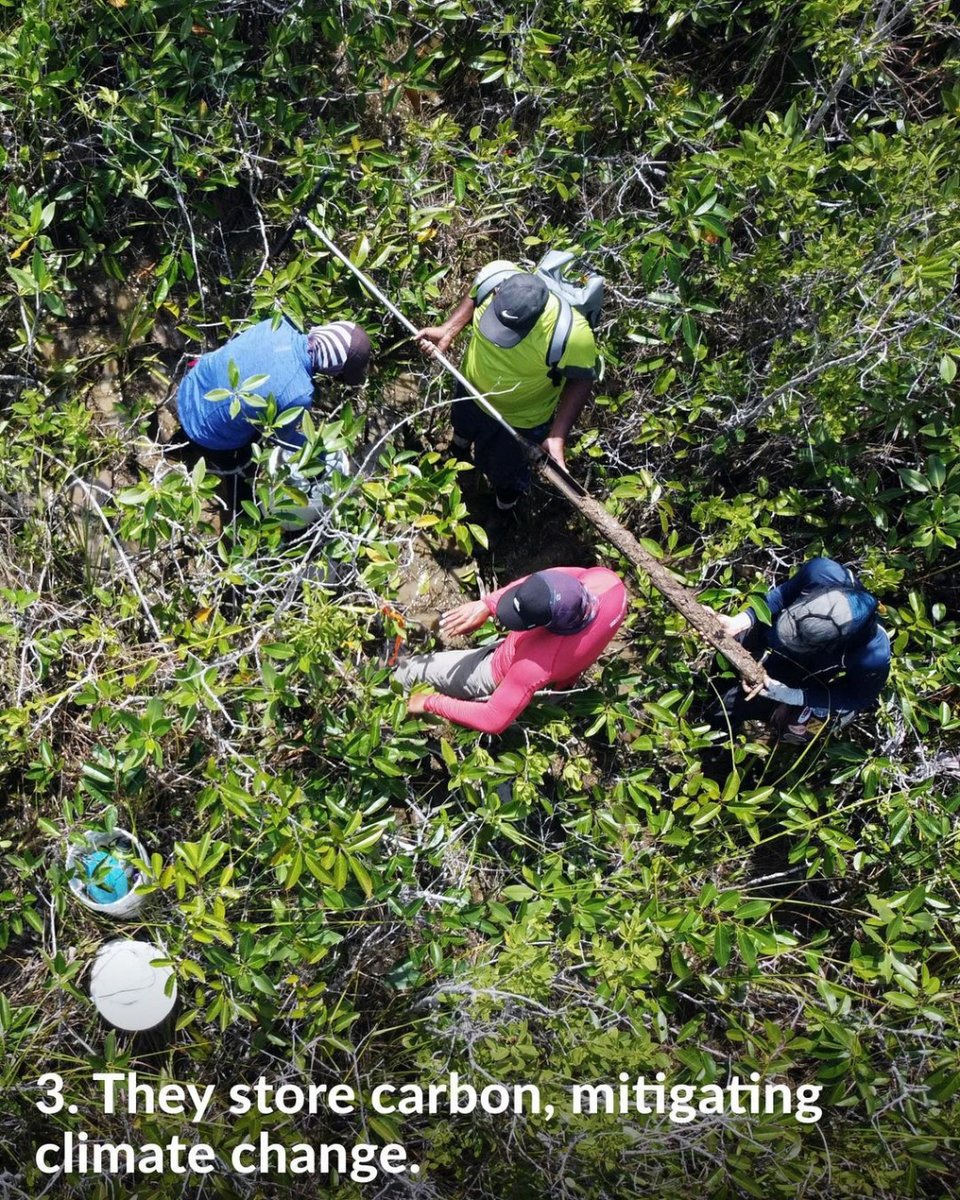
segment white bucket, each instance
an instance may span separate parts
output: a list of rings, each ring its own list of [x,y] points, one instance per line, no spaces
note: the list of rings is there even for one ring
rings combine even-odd
[[[77,899],[88,909],[116,919],[128,919],[134,917],[147,901],[148,896],[136,892],[137,885],[147,881],[145,874],[129,861],[134,858],[147,862],[147,852],[137,838],[126,830],[115,828],[112,832],[84,831],[84,843],[71,843],[67,849],[65,864],[68,872],[70,889]],[[118,870],[125,878],[126,890],[111,901],[93,898],[88,889],[92,886],[89,860],[98,856],[107,869],[113,863],[113,870],[107,870],[106,878],[97,889],[101,893],[109,892],[111,882],[116,882]]]
[[[152,966],[153,960],[167,958],[166,952],[156,945],[129,939],[114,939],[103,945],[98,952],[91,968],[89,990],[91,999],[101,1016],[115,1028],[129,1032],[142,1032],[153,1029],[164,1021],[174,1009],[177,998],[177,989],[171,966]]]

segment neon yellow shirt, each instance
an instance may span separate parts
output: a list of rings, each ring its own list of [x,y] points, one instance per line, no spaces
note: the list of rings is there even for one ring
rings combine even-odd
[[[463,373],[497,411],[515,428],[533,428],[550,420],[555,411],[565,382],[571,379],[594,379],[597,354],[592,330],[583,315],[574,310],[572,327],[556,372],[557,382],[553,381],[547,359],[550,342],[560,309],[560,301],[551,292],[544,310],[533,329],[514,347],[505,349],[495,345],[479,332],[479,320],[494,297],[492,293],[474,312],[472,335],[464,358]],[[470,295],[475,298],[478,288],[490,274],[509,268],[520,271],[516,264],[500,260],[489,264],[476,277]]]

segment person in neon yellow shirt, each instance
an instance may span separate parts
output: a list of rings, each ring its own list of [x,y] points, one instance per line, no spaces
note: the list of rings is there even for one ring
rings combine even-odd
[[[418,330],[417,341],[424,353],[446,352],[460,332],[472,322],[472,336],[461,367],[464,375],[513,428],[536,443],[564,467],[564,450],[569,431],[589,398],[596,375],[597,352],[592,331],[586,319],[574,309],[567,339],[557,366],[551,369],[547,355],[562,306],[540,277],[523,271],[512,262],[498,260],[481,269],[471,288],[442,325]],[[486,475],[495,489],[498,509],[511,510],[530,485],[530,468],[522,449],[499,424],[468,397],[457,396],[453,406],[454,449],[466,453],[472,446],[475,465]],[[478,293],[493,276],[503,276],[496,287],[477,304]]]

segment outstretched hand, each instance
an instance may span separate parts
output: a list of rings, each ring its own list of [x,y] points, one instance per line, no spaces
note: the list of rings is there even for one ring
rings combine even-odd
[[[469,602],[443,613],[440,619],[440,632],[447,638],[459,636],[469,633],[481,627],[490,618],[490,613],[486,605],[481,599],[473,602]]]

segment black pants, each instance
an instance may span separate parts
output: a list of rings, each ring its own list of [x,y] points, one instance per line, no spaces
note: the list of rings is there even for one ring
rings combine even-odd
[[[733,733],[737,733],[746,720],[764,721],[779,726],[789,723],[790,715],[797,716],[801,710],[761,695],[748,697],[739,681],[722,694],[719,704],[714,706],[707,716],[710,726],[716,729],[725,729],[729,726]],[[755,622],[749,629],[735,639],[755,658],[759,659],[765,648],[764,628]]]
[[[181,425],[181,431],[187,443],[178,456],[190,471],[202,457],[210,472],[219,477],[218,497],[225,503],[227,520],[232,520],[241,513],[243,500],[253,500],[253,473],[251,468],[252,442],[234,450],[210,450],[190,441]],[[175,389],[165,403],[167,408],[180,423]]]
[[[475,466],[488,478],[501,500],[513,499],[529,489],[531,478],[530,463],[522,446],[505,430],[501,424],[481,409],[472,399],[455,397],[452,409],[452,422],[455,435],[473,445]],[[532,428],[517,428],[516,432],[538,445],[547,435],[551,424],[547,422]]]

